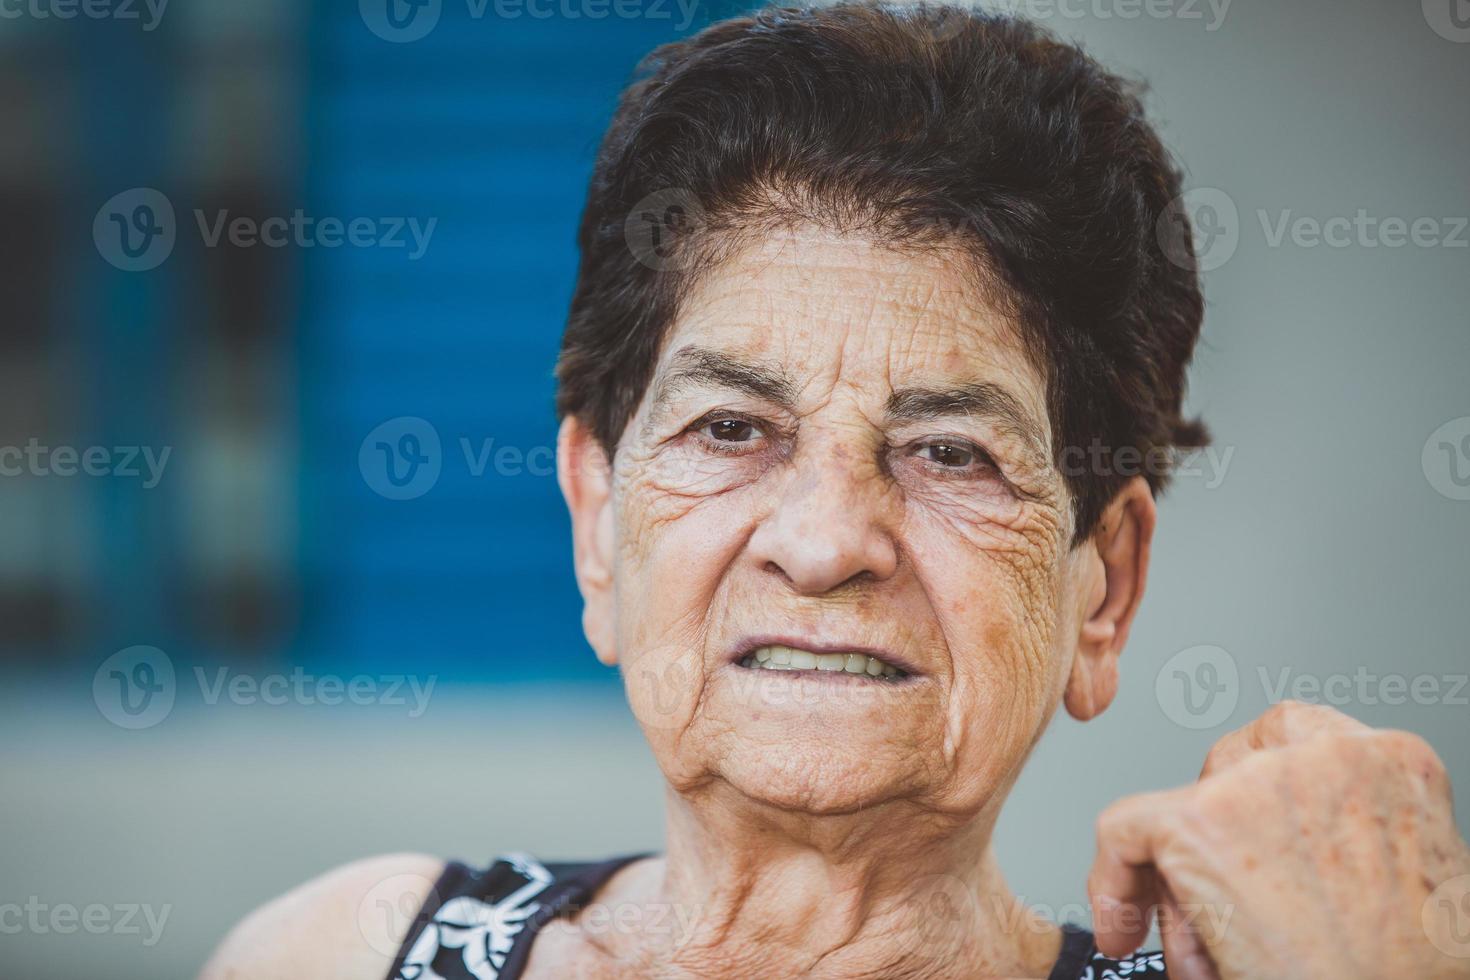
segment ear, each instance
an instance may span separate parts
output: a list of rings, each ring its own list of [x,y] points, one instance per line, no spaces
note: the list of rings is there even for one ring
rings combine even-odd
[[[557,455],[558,482],[571,516],[575,576],[584,602],[583,617],[584,634],[601,662],[609,666],[617,664],[613,610],[613,551],[614,545],[610,461],[591,431],[575,417],[569,416],[563,420],[558,434]]]
[[[1063,700],[1069,713],[1080,721],[1090,720],[1109,706],[1118,689],[1118,661],[1144,592],[1157,513],[1152,493],[1144,477],[1134,477],[1119,491],[1106,508],[1091,538],[1084,545],[1082,584],[1083,606],[1076,651]]]

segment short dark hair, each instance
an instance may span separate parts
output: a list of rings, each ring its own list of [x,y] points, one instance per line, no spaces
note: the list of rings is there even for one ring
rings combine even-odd
[[[623,94],[597,158],[579,233],[581,263],[558,365],[558,414],[582,418],[610,457],[648,385],[664,335],[689,287],[734,243],[775,224],[811,221],[904,247],[956,247],[974,258],[1045,377],[1056,454],[1071,446],[1147,457],[1207,443],[1204,425],[1181,417],[1186,369],[1200,330],[1204,308],[1191,241],[1165,241],[1157,230],[1180,193],[1180,174],[1144,115],[1138,85],[1110,73],[1076,47],[1021,18],[949,6],[842,3],[814,8],[772,8],[723,22],[653,51]],[[1131,474],[1114,465],[1062,468],[1075,503],[1076,542],[1091,534],[1104,507]],[[674,239],[639,245],[635,223],[651,203]],[[1156,494],[1168,480],[1167,466],[1144,472]]]

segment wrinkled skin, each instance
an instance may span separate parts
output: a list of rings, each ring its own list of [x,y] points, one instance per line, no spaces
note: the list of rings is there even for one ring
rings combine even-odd
[[[617,517],[614,639],[635,709],[674,788],[684,792],[716,778],[774,807],[833,814],[903,800],[927,811],[974,813],[999,794],[1054,709],[1067,660],[1055,654],[1060,635],[1075,630],[1074,572],[1067,561],[1068,503],[1045,450],[980,419],[885,425],[884,403],[898,387],[949,388],[980,376],[1013,392],[1045,437],[1041,383],[998,317],[978,317],[963,305],[971,291],[937,286],[930,263],[819,241],[761,250],[716,277],[690,303],[664,350],[661,377],[693,347],[787,374],[796,392],[791,412],[732,390],[687,381],[663,399],[647,398],[621,444],[613,493]],[[838,646],[866,644],[901,655],[918,670],[911,683],[779,699],[795,678],[748,672],[728,662],[741,635],[768,631],[824,638]],[[999,465],[944,466],[924,456],[923,440],[958,435],[986,448]],[[688,429],[714,412],[755,424],[739,443]],[[849,289],[875,267],[885,271],[857,297]],[[822,248],[822,264],[790,261]]]
[[[807,228],[770,238],[711,273],[687,300],[664,345],[653,381],[623,435],[611,467],[575,419],[565,424],[558,458],[573,520],[586,632],[601,660],[621,665],[628,697],[671,787],[667,882],[707,912],[692,940],[655,956],[657,968],[706,974],[799,969],[826,976],[929,975],[940,963],[892,938],[934,929],[924,910],[936,889],[959,894],[971,935],[949,952],[991,972],[1045,971],[1060,942],[1056,929],[1021,912],[1026,927],[990,923],[1019,913],[987,854],[997,809],[1064,694],[1075,714],[1090,715],[1111,697],[1116,656],[1141,591],[1154,505],[1142,481],[1116,500],[1097,542],[1073,550],[1070,497],[1053,464],[1043,378],[965,266],[947,254],[901,252]],[[899,685],[747,670],[732,662],[747,637],[773,634],[832,647],[878,650],[910,668]],[[894,395],[949,391],[980,383],[990,399],[960,415],[894,411]]]

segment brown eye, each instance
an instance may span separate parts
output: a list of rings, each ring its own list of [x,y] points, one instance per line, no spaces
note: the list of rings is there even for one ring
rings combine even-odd
[[[705,424],[704,428],[709,436],[716,441],[736,443],[747,442],[760,436],[760,431],[752,424],[746,420],[730,418],[716,420]]]
[[[949,443],[934,443],[920,447],[920,454],[932,461],[946,467],[961,468],[972,465],[976,459],[976,454],[972,449],[961,444]]]

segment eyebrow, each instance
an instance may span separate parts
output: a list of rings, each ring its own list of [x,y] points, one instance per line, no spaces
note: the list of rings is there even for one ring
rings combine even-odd
[[[689,344],[672,355],[669,367],[660,379],[654,392],[654,405],[661,405],[679,391],[694,385],[710,385],[742,392],[789,409],[795,408],[796,385],[778,368],[742,361],[720,351]]]
[[[987,382],[975,382],[941,389],[907,388],[897,390],[888,398],[885,413],[890,421],[900,423],[931,421],[952,417],[977,417],[998,426],[1005,433],[1018,438],[1042,459],[1046,458],[1046,438],[1040,426],[1012,393],[998,384]]]

